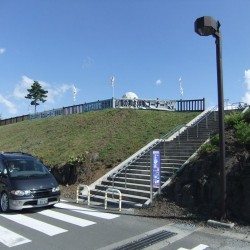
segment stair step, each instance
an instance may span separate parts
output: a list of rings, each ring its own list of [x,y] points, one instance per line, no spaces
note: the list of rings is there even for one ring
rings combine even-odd
[[[161,163],[184,163],[191,155],[191,154],[187,157],[182,157],[178,158],[178,156],[172,157],[174,158],[169,158],[165,159],[163,158],[161,159]],[[151,163],[149,162],[139,162],[135,163],[131,163],[133,164],[129,165],[130,168],[130,166],[134,167],[141,166],[147,167],[151,165]]]
[[[150,168],[149,170],[133,169],[130,169],[126,170],[126,172],[127,176],[128,174],[132,175],[130,174],[137,174],[137,175],[139,174],[146,175],[150,176],[151,170],[150,172]],[[161,169],[161,174],[164,175],[166,174],[167,175],[172,173],[173,171]],[[120,172],[123,173],[125,174],[125,172]]]
[[[150,189],[148,190],[142,190],[127,188],[119,187],[119,190],[122,194],[122,196],[127,195],[143,197],[150,198]],[[111,186],[101,185],[96,185],[95,190],[102,191],[104,191],[105,192],[108,188],[112,188],[112,184]]]
[[[114,187],[112,181],[108,181],[108,180],[106,181],[102,181],[101,185],[107,187],[112,187],[116,189],[123,188],[125,188],[137,190],[150,191],[150,182],[147,184],[132,183],[126,182],[127,183],[123,182],[117,182],[119,181],[114,182]],[[95,189],[101,189],[99,188],[95,187],[97,188]]]
[[[187,155],[187,153],[182,153],[181,151],[175,152],[171,152],[171,154],[169,153],[170,154],[164,153],[166,154],[162,153],[161,156],[161,161],[166,161],[176,159],[180,159],[185,160],[191,156],[189,155],[192,155],[194,151],[195,150],[190,151]],[[130,166],[143,164],[147,165],[145,164],[150,164],[151,162],[148,158],[148,160],[142,158],[142,159],[136,161],[131,164]]]
[[[135,183],[147,185],[149,182],[150,184],[150,179],[142,179],[136,178],[138,179],[134,178],[128,177],[127,176],[126,181],[130,183]],[[125,182],[125,178],[124,177],[120,177],[118,176],[114,178],[114,181],[123,182]],[[112,182],[112,178],[110,177],[108,177],[107,180]]]
[[[148,180],[150,179],[150,175],[147,175],[133,174],[130,173],[126,175],[127,178],[143,179],[146,180],[144,179]],[[125,174],[126,173],[120,173],[116,175],[118,176],[116,177],[120,177],[125,178]]]
[[[169,165],[169,163],[161,162],[161,170],[167,172],[169,171],[170,173],[173,169],[177,169],[182,165],[180,164],[176,164],[176,166]],[[139,165],[133,166],[135,165],[132,165],[128,166],[128,169],[133,170],[150,170],[151,168],[151,166]]]
[[[144,204],[148,199],[147,197],[137,196],[136,195],[124,194],[122,192],[122,201],[125,201],[137,203]],[[95,197],[98,198],[104,197],[102,198],[104,201],[105,195],[105,191],[101,190],[99,190],[93,189],[95,190],[91,190],[91,200],[94,200]],[[119,199],[119,195],[116,194],[115,193],[113,197],[116,199]],[[109,193],[108,196],[108,198],[112,198],[112,194]]]

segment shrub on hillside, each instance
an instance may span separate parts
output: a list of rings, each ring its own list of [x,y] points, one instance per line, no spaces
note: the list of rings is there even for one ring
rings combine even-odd
[[[235,132],[235,134],[239,142],[240,143],[248,147],[250,146],[250,124],[246,122],[242,121],[240,122],[234,126]]]
[[[212,153],[218,151],[219,143],[219,136],[218,134],[214,136],[210,139],[210,141],[201,146],[200,151],[199,149],[199,154],[202,155],[207,155]]]
[[[250,123],[250,109],[249,109],[244,113],[243,114],[243,118],[245,122]]]
[[[228,128],[234,128],[235,125],[239,123],[239,122],[243,120],[243,114],[238,112],[235,112],[235,113],[228,115],[225,116],[225,124],[226,124]]]

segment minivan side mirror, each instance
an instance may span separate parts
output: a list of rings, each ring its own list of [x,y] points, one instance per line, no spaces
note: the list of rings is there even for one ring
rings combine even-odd
[[[52,170],[51,167],[46,167],[49,172],[53,171]]]

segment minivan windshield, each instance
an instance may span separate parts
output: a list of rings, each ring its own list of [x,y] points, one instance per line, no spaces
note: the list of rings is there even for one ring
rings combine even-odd
[[[32,159],[10,159],[12,160],[7,160],[7,169],[9,173],[10,177],[26,177],[39,176],[43,176],[49,174],[49,172],[47,168],[40,162],[38,160]]]

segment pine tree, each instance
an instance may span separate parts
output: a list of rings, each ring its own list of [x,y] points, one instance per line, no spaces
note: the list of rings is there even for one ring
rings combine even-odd
[[[32,84],[30,89],[27,89],[28,93],[26,97],[25,95],[25,98],[30,99],[32,100],[30,104],[35,106],[35,112],[36,114],[36,109],[37,105],[39,105],[38,101],[44,102],[42,103],[46,102],[46,99],[48,91],[45,91],[39,83],[38,81],[34,81],[34,83]]]

